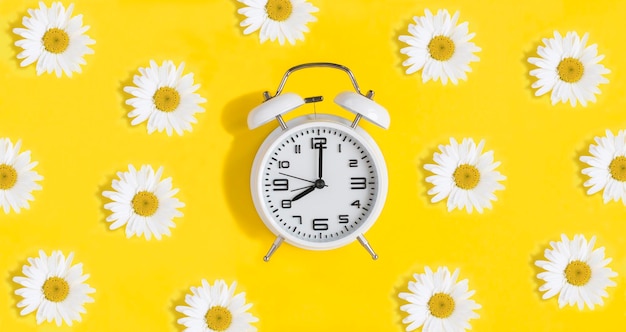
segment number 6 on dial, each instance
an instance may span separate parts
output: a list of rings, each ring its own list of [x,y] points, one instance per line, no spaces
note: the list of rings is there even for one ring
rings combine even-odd
[[[277,237],[263,260],[268,261],[272,255],[283,241],[298,247],[311,250],[324,250],[337,248],[358,240],[367,250],[374,260],[378,257],[363,235],[374,223],[382,210],[386,198],[388,182],[387,170],[382,153],[370,135],[357,124],[363,118],[387,130],[391,120],[387,111],[372,100],[373,90],[363,96],[351,71],[346,67],[331,63],[308,63],[293,67],[285,73],[275,95],[264,92],[265,102],[252,110],[248,116],[248,127],[253,129],[273,120],[277,120],[279,125],[264,141],[256,154],[251,173],[251,193],[256,210],[265,224]],[[294,93],[281,93],[288,76],[295,71],[315,67],[324,67],[342,70],[348,74],[356,92],[341,92],[334,100],[339,106],[357,115],[352,121],[336,116],[322,114],[301,116],[286,122],[281,115],[310,102],[323,101],[322,96],[303,98]]]

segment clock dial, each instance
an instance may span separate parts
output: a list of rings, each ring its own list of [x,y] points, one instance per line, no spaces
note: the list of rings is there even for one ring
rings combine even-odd
[[[342,239],[356,232],[363,233],[364,229],[359,230],[368,219],[375,205],[379,191],[379,182],[376,161],[368,147],[350,132],[337,126],[316,125],[302,127],[280,138],[270,150],[261,169],[262,203],[276,226],[290,236],[310,242],[330,242]]]

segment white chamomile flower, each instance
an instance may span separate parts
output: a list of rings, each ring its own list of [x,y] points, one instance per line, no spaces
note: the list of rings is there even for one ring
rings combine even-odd
[[[558,301],[560,309],[566,305],[572,306],[577,303],[579,310],[583,309],[585,304],[592,310],[595,304],[603,305],[602,297],[608,297],[605,288],[617,285],[609,278],[616,277],[617,273],[605,266],[611,262],[611,258],[605,258],[603,246],[594,250],[595,236],[588,242],[583,235],[577,235],[570,241],[566,235],[562,233],[560,242],[550,242],[552,249],[546,249],[544,254],[547,261],[541,260],[536,261],[535,265],[545,270],[536,276],[545,282],[539,289],[543,294],[543,299],[548,299],[558,294]]]
[[[81,73],[81,65],[85,64],[84,55],[95,53],[87,46],[96,42],[84,34],[90,27],[82,25],[82,15],[72,16],[73,4],[69,4],[67,11],[60,2],[54,2],[49,9],[43,2],[39,2],[39,9],[28,9],[29,17],[23,17],[22,24],[26,27],[13,29],[14,33],[24,38],[15,42],[16,46],[20,47],[24,50],[17,55],[17,59],[24,59],[20,64],[23,68],[37,61],[36,68],[38,76],[45,72],[50,73],[54,71],[57,77],[61,77],[63,72],[70,78],[73,72]]]
[[[459,145],[454,138],[450,138],[450,144],[438,146],[442,153],[435,152],[434,157],[435,164],[424,164],[425,169],[435,174],[426,178],[427,182],[435,186],[428,191],[428,195],[436,195],[430,200],[435,203],[447,198],[448,212],[455,208],[461,209],[466,208],[467,212],[471,212],[475,207],[479,213],[483,213],[483,208],[492,208],[491,201],[497,200],[494,191],[504,189],[503,185],[498,182],[507,178],[495,170],[501,163],[493,161],[493,151],[482,153],[485,140],[481,140],[477,146],[472,139],[466,138]]]
[[[179,135],[183,135],[183,131],[192,131],[191,124],[196,123],[195,113],[204,112],[204,108],[198,105],[207,101],[194,91],[199,90],[200,84],[194,85],[193,74],[189,73],[183,76],[184,62],[177,68],[172,61],[164,61],[160,67],[151,59],[149,68],[139,68],[140,75],[134,75],[133,82],[136,86],[124,87],[124,91],[134,96],[134,98],[129,99],[125,102],[134,108],[128,115],[132,120],[131,124],[136,125],[146,121],[149,135],[156,130],[161,133],[164,129],[170,137],[173,129]]]
[[[29,201],[35,200],[31,193],[34,190],[41,190],[41,186],[35,182],[43,179],[43,177],[33,170],[37,163],[30,160],[30,151],[19,152],[21,145],[20,139],[14,147],[12,143],[8,138],[0,138],[0,202],[5,213],[9,213],[11,209],[19,214],[21,208],[29,209]]]
[[[296,40],[304,40],[304,32],[308,32],[307,23],[316,21],[316,18],[310,14],[319,10],[308,1],[302,0],[237,0],[247,6],[238,10],[238,13],[247,17],[239,24],[243,27],[246,27],[244,34],[250,34],[260,29],[259,35],[261,44],[267,40],[274,41],[278,39],[280,46],[284,44],[285,38],[292,45],[296,43]]]
[[[201,287],[191,287],[192,295],[186,294],[185,301],[190,306],[177,306],[175,310],[187,316],[178,320],[178,323],[186,327],[185,331],[190,332],[206,332],[217,331],[236,332],[257,331],[256,327],[252,326],[251,323],[257,322],[258,318],[246,311],[253,305],[245,302],[245,293],[239,293],[235,295],[236,281],[230,287],[222,280],[217,280],[213,286],[203,279]]]
[[[552,106],[560,101],[564,103],[569,101],[572,106],[576,106],[578,100],[585,107],[588,101],[596,102],[595,94],[601,93],[597,85],[609,82],[603,75],[611,72],[600,63],[605,55],[598,55],[597,44],[586,46],[588,36],[586,32],[581,39],[576,32],[568,32],[563,38],[556,30],[553,38],[543,38],[544,46],[539,46],[536,51],[540,57],[529,57],[528,62],[538,67],[530,71],[530,75],[535,76],[538,80],[532,84],[532,88],[538,88],[534,95],[540,96],[552,91],[551,96]]]
[[[606,137],[595,137],[595,141],[598,145],[590,144],[589,151],[592,156],[581,156],[579,160],[591,166],[582,170],[582,173],[590,177],[584,184],[585,187],[590,187],[586,193],[591,195],[603,190],[603,196],[604,204],[612,200],[617,201],[621,199],[626,206],[626,132],[621,129],[615,137],[610,130],[606,130]]]
[[[480,61],[474,53],[482,50],[470,41],[476,33],[468,33],[468,21],[457,25],[459,14],[458,10],[452,18],[447,10],[439,10],[435,16],[426,8],[424,16],[414,16],[415,24],[409,24],[408,31],[410,35],[401,35],[398,40],[410,45],[401,49],[401,53],[407,55],[408,59],[403,62],[403,66],[408,67],[406,73],[411,74],[421,69],[423,83],[427,82],[432,78],[434,82],[439,79],[445,85],[449,79],[453,84],[457,84],[459,79],[467,80],[466,72],[471,72],[470,63]]]
[[[106,222],[112,222],[110,229],[114,230],[126,225],[125,233],[128,238],[134,235],[139,236],[144,235],[146,239],[150,240],[153,234],[160,241],[163,235],[171,236],[170,228],[175,227],[173,217],[180,217],[184,215],[177,209],[185,206],[174,196],[179,189],[172,189],[171,177],[161,180],[163,168],[161,167],[155,172],[151,166],[144,164],[138,172],[133,165],[129,165],[129,172],[117,172],[119,180],[112,180],[112,186],[115,191],[104,191],[103,196],[112,200],[114,202],[106,203],[104,207],[113,213],[106,218]]]
[[[470,298],[476,291],[468,289],[468,279],[457,282],[459,268],[451,275],[447,267],[439,267],[435,273],[428,267],[425,267],[425,273],[419,274],[414,274],[415,281],[410,281],[408,285],[409,293],[400,293],[398,297],[410,303],[401,306],[401,310],[407,312],[408,316],[403,319],[403,324],[409,324],[405,330],[412,331],[422,326],[422,332],[451,332],[464,331],[472,328],[468,320],[480,317],[473,311],[482,307]]]
[[[23,286],[15,291],[15,294],[24,298],[17,305],[21,310],[20,315],[26,315],[36,310],[37,325],[45,321],[50,322],[54,320],[59,327],[64,322],[70,326],[74,321],[81,322],[81,314],[87,313],[83,304],[95,302],[88,294],[94,293],[95,289],[84,283],[89,277],[88,273],[83,275],[82,263],[72,265],[73,253],[69,254],[67,258],[59,251],[53,251],[51,256],[47,256],[41,249],[37,258],[28,258],[29,265],[23,265],[22,272],[26,277],[19,276],[13,277],[14,282]]]

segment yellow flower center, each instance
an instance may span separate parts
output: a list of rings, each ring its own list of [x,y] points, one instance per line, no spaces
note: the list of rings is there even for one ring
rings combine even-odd
[[[146,191],[141,191],[134,196],[132,200],[132,206],[136,214],[146,217],[152,216],[157,210],[159,205],[159,201],[157,197],[153,193]]]
[[[428,302],[428,307],[432,315],[438,318],[446,318],[450,316],[453,312],[455,308],[455,302],[453,298],[449,295],[444,293],[437,293],[432,296]]]
[[[220,306],[212,306],[207,312],[205,316],[206,323],[209,328],[215,331],[224,331],[231,325],[232,319],[232,314],[227,308]]]
[[[5,164],[1,164],[0,167],[0,190],[7,190],[12,188],[15,184],[17,180],[17,171],[12,166]]]
[[[586,263],[581,261],[576,260],[569,263],[565,269],[565,276],[568,283],[575,286],[582,286],[586,284],[590,280],[591,276],[591,270],[590,266]]]
[[[557,67],[557,71],[559,76],[562,81],[569,83],[573,83],[577,82],[582,78],[584,71],[584,67],[582,63],[578,60],[574,58],[569,57],[562,60]]]
[[[457,187],[467,190],[472,189],[476,187],[480,180],[480,174],[479,170],[475,167],[468,164],[464,164],[457,167],[453,174],[454,181]]]
[[[430,54],[433,59],[440,61],[446,61],[451,58],[455,51],[455,45],[453,41],[448,37],[441,35],[433,37],[428,45],[428,49]]]
[[[70,40],[68,34],[64,30],[57,28],[51,28],[45,32],[42,38],[43,44],[45,50],[51,53],[58,54],[62,53],[66,50],[69,45]]]
[[[157,109],[164,112],[171,112],[177,109],[180,103],[180,95],[176,89],[169,87],[160,87],[155,93],[153,97],[154,102]]]
[[[275,21],[284,21],[288,19],[292,14],[293,8],[292,4],[290,0],[268,0],[266,6],[265,5],[266,12],[269,18]]]
[[[615,180],[622,181],[626,181],[626,157],[622,156],[618,156],[612,160],[609,166],[609,170],[611,175]]]
[[[57,277],[49,277],[44,283],[42,288],[44,297],[49,301],[54,302],[61,302],[66,299],[69,293],[69,285],[64,279]]]

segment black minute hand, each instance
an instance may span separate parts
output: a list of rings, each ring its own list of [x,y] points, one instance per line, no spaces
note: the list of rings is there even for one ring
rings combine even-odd
[[[316,186],[315,185],[308,187],[308,188],[294,197],[291,201],[296,201],[310,193],[315,190]]]
[[[323,170],[322,172],[323,164],[323,156],[322,158],[323,152],[323,148],[321,147],[317,150],[319,150],[318,167],[318,178],[321,179],[323,179],[322,178]]]

